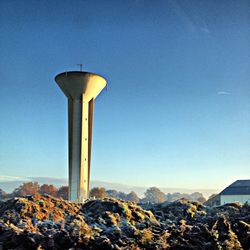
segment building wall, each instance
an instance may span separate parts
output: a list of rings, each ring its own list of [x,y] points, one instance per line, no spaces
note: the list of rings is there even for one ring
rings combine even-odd
[[[220,201],[221,205],[228,203],[236,202],[240,202],[241,204],[245,204],[243,203],[248,202],[250,205],[250,195],[221,195],[220,197]]]

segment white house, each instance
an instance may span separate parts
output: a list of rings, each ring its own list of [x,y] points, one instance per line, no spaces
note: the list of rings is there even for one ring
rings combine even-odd
[[[250,204],[250,180],[237,180],[226,188],[223,191],[219,193],[220,201],[220,205],[222,205],[228,203],[238,202],[242,204],[246,203]]]

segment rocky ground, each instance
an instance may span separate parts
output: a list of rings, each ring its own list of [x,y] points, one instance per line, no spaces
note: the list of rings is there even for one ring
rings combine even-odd
[[[154,205],[145,205],[139,206],[133,203],[109,198],[101,200],[90,200],[82,204],[78,204],[54,198],[50,196],[35,195],[23,198],[15,198],[0,203],[0,249],[14,249],[18,250],[25,249],[96,249],[100,250],[105,249],[209,249],[250,249],[250,206],[235,204],[230,204],[214,208],[203,207],[201,203],[182,200],[171,203],[165,203]]]

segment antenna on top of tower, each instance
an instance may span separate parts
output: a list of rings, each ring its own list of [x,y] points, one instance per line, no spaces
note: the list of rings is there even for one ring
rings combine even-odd
[[[80,66],[80,71],[82,71],[83,64],[78,64],[76,65]]]

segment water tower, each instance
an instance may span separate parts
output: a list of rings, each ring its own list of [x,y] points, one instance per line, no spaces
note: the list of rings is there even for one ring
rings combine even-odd
[[[69,200],[77,202],[82,202],[87,199],[89,194],[90,174],[91,151],[92,139],[93,118],[94,106],[94,100],[106,85],[106,80],[102,77],[96,74],[80,71],[74,71],[70,72],[59,73],[55,78],[55,80],[68,99],[68,132],[69,166]]]

